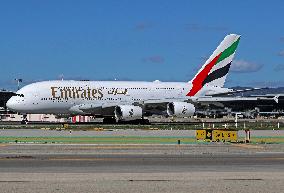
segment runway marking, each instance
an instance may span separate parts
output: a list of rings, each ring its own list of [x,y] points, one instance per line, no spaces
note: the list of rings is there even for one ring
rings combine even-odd
[[[118,146],[99,146],[93,147],[95,146],[92,146],[88,147],[78,147],[81,149],[134,149],[149,148],[147,149],[151,148],[153,147],[134,146],[120,146],[122,147]]]
[[[233,146],[238,147],[250,149],[262,149],[265,147],[255,145],[247,144],[233,144]]]
[[[263,158],[261,159],[268,160],[284,160],[284,158],[282,157],[277,157],[269,158],[271,157],[267,158]]]
[[[122,146],[157,146],[176,146],[178,145],[176,144],[166,144],[168,143],[162,144],[157,144],[153,143],[141,144],[134,143],[128,144],[120,144],[102,143],[83,143],[79,144],[73,143],[54,143],[56,144],[48,143],[45,144],[41,143],[13,143],[8,145],[15,146],[115,146],[113,145]],[[199,145],[197,144],[179,144],[178,146],[184,146],[184,147],[192,145]]]
[[[127,160],[129,159],[121,158],[50,158],[47,160],[54,161],[120,161]]]
[[[71,158],[67,157],[59,157],[55,158],[47,158],[42,160],[57,161],[119,161],[128,160],[130,159],[122,158],[79,158],[69,157]],[[1,160],[25,160],[29,159],[32,160],[35,158],[22,158],[18,157],[20,158],[14,157],[3,157],[1,158],[0,159]]]
[[[121,146],[113,146],[115,145],[107,146],[102,146],[98,145],[100,146],[84,146],[82,147],[78,146],[78,149],[153,149],[153,147],[151,146],[138,145],[132,146],[134,145],[125,146],[127,145]],[[175,146],[171,146],[174,147],[178,148],[182,147],[186,147],[184,146],[177,145]],[[161,146],[162,150],[163,149],[169,148],[167,146],[165,147]]]
[[[235,181],[260,181],[264,179],[258,178],[237,178],[235,179],[224,179],[222,180]]]

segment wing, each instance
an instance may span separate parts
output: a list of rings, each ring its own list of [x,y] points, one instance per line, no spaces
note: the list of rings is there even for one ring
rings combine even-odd
[[[276,96],[262,96],[254,97],[256,96],[250,97],[202,97],[195,99],[195,103],[196,103],[202,106],[209,105],[214,105],[218,107],[222,107],[247,108],[254,108],[258,106],[271,106],[275,104],[279,103],[279,101],[283,102],[283,96],[282,98],[278,95],[274,95]]]
[[[117,101],[111,102],[111,101],[99,103],[99,100],[95,103],[91,103],[83,104],[76,105],[70,108],[69,111],[74,114],[80,114],[84,115],[88,114],[97,115],[112,115],[116,106],[125,105],[129,105],[138,106],[142,107],[145,112],[148,113],[158,114],[162,114],[166,109],[167,104],[173,102],[185,102],[189,99],[183,98],[166,98],[162,99],[158,99],[144,100],[132,102],[127,101],[123,102],[124,101],[115,102]]]
[[[74,114],[80,114],[84,115],[89,114],[95,115],[97,114],[101,115],[102,114],[104,110],[112,109],[116,108],[114,107],[120,104],[116,102],[109,102],[107,103],[89,103],[76,105],[70,108],[69,111]]]
[[[267,87],[264,88],[253,88],[245,89],[237,90],[233,89],[227,92],[221,93],[211,94],[205,95],[208,96],[216,97],[219,96],[223,96],[230,95],[238,93],[243,93],[251,91],[262,90],[270,89]]]

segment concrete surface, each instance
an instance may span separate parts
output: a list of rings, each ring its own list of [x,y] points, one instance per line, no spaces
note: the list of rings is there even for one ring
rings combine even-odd
[[[89,192],[115,192],[122,193],[129,192],[133,193],[144,192],[193,192],[197,193],[206,192],[238,192],[242,193],[251,192],[282,192],[284,188],[284,153],[282,145],[250,145],[242,144],[230,145],[221,144],[195,145],[101,145],[20,145],[0,144],[0,180],[1,192],[58,192],[62,193]]]

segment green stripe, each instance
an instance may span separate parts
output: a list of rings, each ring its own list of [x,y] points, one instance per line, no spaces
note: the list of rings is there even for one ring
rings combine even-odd
[[[240,36],[237,41],[236,41],[229,47],[223,51],[217,62],[218,63],[220,62],[234,53],[238,45],[240,38]]]

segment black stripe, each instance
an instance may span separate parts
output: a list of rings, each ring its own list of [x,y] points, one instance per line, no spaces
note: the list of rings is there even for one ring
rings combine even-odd
[[[229,71],[231,63],[230,61],[230,63],[223,67],[214,71],[206,77],[207,78],[203,81],[202,86],[206,85],[205,84],[217,79],[222,77],[226,75]]]

